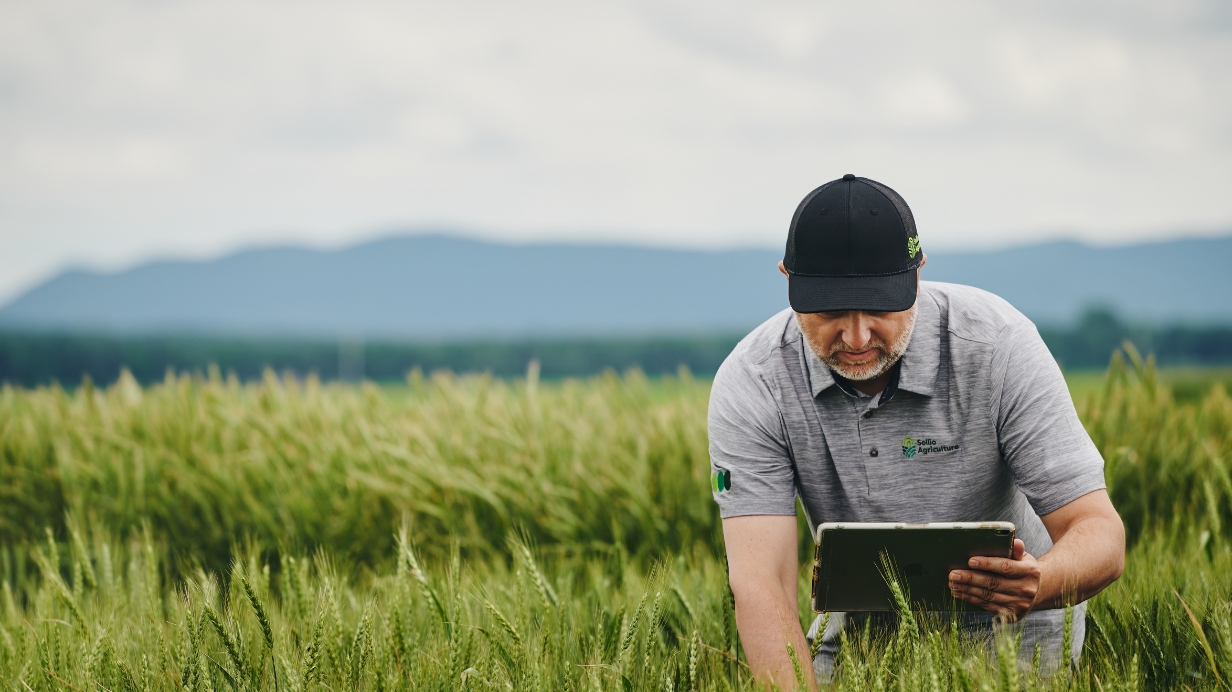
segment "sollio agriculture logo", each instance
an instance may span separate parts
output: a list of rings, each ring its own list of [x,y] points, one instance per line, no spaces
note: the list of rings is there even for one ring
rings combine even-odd
[[[722,493],[731,489],[731,474],[729,470],[720,470],[712,472],[711,480],[713,493]]]
[[[930,454],[935,454],[956,451],[961,447],[958,445],[946,445],[940,444],[934,439],[928,438],[916,440],[909,436],[902,439],[902,448],[903,456],[908,459],[913,458],[918,454],[922,456]]]

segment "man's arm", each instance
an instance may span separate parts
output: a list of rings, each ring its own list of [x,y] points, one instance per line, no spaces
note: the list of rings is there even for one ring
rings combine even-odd
[[[998,335],[991,361],[992,410],[1003,457],[1013,473],[1015,482],[1042,520],[1054,546],[1039,560],[1027,553],[1021,541],[1015,543],[1012,558],[971,558],[970,569],[951,572],[951,586],[956,596],[1014,620],[1034,609],[1054,608],[1093,596],[1121,575],[1124,558],[1124,530],[1104,488],[1103,459],[1080,422],[1062,372],[1033,325],[1024,318],[1008,325]]]
[[[1097,490],[1074,500],[1041,518],[1054,543],[1053,548],[1039,560],[1025,552],[1022,542],[1016,540],[1013,559],[982,557],[970,558],[970,570],[954,570],[950,576],[951,589],[955,596],[1012,620],[1017,620],[1033,610],[1063,607],[1092,597],[1118,578],[1124,568],[1125,536],[1123,525],[1105,490]]]
[[[723,519],[731,589],[735,598],[737,627],[752,671],[763,682],[772,682],[785,690],[793,688],[796,680],[794,669],[786,644],[791,642],[810,690],[815,687],[812,662],[809,656],[809,648],[799,621],[798,595],[797,525],[795,516],[767,515],[751,515]]]

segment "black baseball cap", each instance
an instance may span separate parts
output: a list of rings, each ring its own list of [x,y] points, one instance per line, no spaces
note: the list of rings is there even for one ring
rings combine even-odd
[[[804,313],[856,310],[875,312],[897,312],[911,308],[917,297],[917,270],[923,258],[912,213],[903,198],[891,188],[870,179],[847,174],[812,191],[801,202],[792,219],[783,262],[789,276],[789,302],[794,311]]]

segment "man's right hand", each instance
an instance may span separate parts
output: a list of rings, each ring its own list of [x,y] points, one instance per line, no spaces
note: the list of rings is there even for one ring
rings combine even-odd
[[[731,588],[735,598],[737,626],[749,664],[755,676],[766,682],[772,682],[781,689],[793,689],[796,685],[796,673],[787,649],[788,641],[792,644],[809,689],[815,689],[813,663],[809,656],[809,648],[799,621],[798,601],[797,521],[795,516],[755,515],[723,519]]]

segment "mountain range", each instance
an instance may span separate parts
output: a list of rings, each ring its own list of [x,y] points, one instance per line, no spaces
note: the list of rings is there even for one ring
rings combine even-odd
[[[155,261],[113,274],[80,269],[66,271],[16,297],[0,309],[0,328],[12,330],[130,333],[201,333],[258,336],[448,339],[483,337],[621,336],[729,332],[747,329],[787,306],[785,280],[775,268],[782,251],[762,249],[712,251],[561,243],[505,244],[438,234],[396,236],[336,250],[283,247],[250,249],[209,261]],[[1156,323],[1232,323],[1232,236],[1098,248],[1066,241],[979,252],[929,251],[923,278],[978,286],[1002,296],[1040,324],[1068,324],[1092,306],[1107,308],[1133,322]]]

